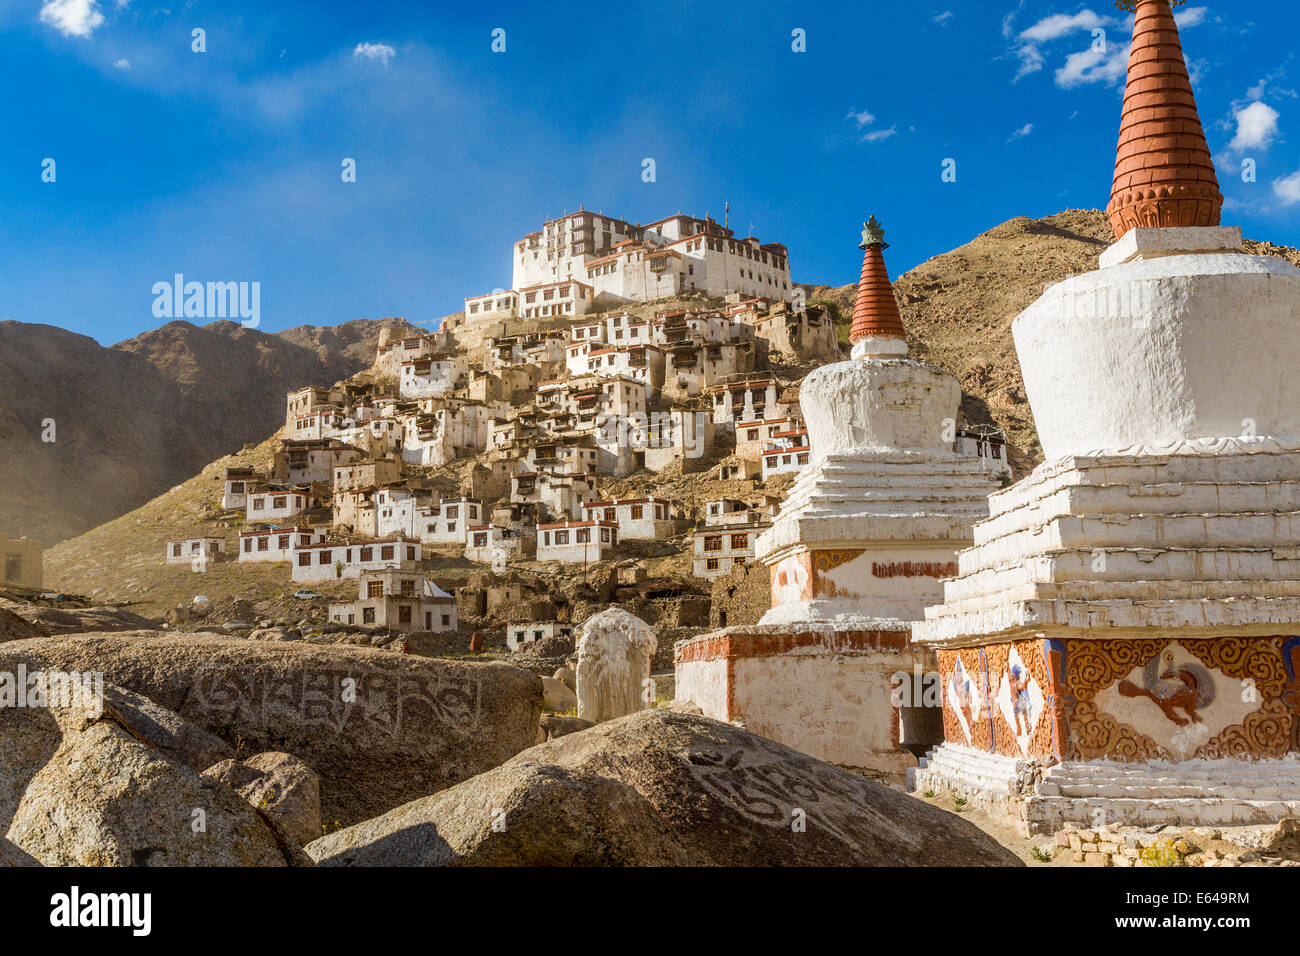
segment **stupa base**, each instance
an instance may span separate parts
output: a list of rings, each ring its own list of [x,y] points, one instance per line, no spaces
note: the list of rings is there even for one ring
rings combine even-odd
[[[845,630],[824,624],[755,625],[728,628],[677,643],[675,647],[676,700],[693,702],[707,717],[743,725],[747,729],[827,762],[903,782],[905,771],[918,765],[916,756],[904,748],[909,714],[928,708],[896,708],[894,688],[911,682],[914,674],[933,670],[933,652],[909,644],[910,628],[905,622],[895,622],[892,628]]]
[[[1051,834],[1072,823],[1087,828],[1158,825],[1227,827],[1265,824],[1300,815],[1300,760],[1294,755],[1279,759],[1250,760],[1231,757],[1182,761],[1152,761],[1133,763],[1104,760],[1068,761],[1045,767],[1042,760],[1004,756],[949,742],[932,750],[908,776],[908,790],[963,800],[1014,826],[1023,835]]]

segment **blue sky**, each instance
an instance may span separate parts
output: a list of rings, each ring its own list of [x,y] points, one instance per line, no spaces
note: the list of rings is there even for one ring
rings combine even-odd
[[[263,330],[395,315],[422,322],[459,310],[463,296],[510,285],[510,243],[578,204],[645,223],[678,211],[721,218],[729,201],[733,228],[787,244],[796,281],[841,284],[857,280],[860,222],[874,213],[887,229],[895,275],[1011,217],[1104,206],[1108,197],[1131,21],[1107,0],[1082,5],[1031,0],[839,4],[666,1],[596,5],[261,2],[147,4],[141,0],[0,0],[0,52],[7,92],[0,175],[8,186],[0,213],[0,318],[59,325],[111,344],[155,326],[152,286],[179,273],[200,281],[260,281]],[[1179,11],[1199,103],[1228,203],[1223,219],[1255,237],[1300,246],[1300,77],[1293,0],[1258,0],[1248,5],[1192,2]],[[356,183],[341,182],[343,159],[356,160]],[[957,182],[942,182],[942,163],[956,159]],[[1254,160],[1256,182],[1242,182],[1242,161]],[[41,181],[45,158],[55,159],[55,182]],[[205,30],[205,53],[192,51],[195,28]],[[642,181],[645,158],[655,159],[655,182]],[[491,50],[497,28],[505,30],[505,53]],[[806,52],[792,50],[794,30],[804,31]]]

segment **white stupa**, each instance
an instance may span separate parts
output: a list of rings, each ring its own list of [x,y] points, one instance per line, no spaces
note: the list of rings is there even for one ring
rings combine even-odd
[[[944,691],[945,744],[929,757],[913,782],[922,789],[945,788],[1011,814],[1030,832],[1049,832],[1067,822],[1227,824],[1269,821],[1300,811],[1300,387],[1300,270],[1277,258],[1244,254],[1240,230],[1219,227],[1220,195],[1199,121],[1169,0],[1139,0],[1110,213],[1118,241],[1101,256],[1099,270],[1058,283],[1014,321],[1013,334],[1046,461],[1019,484],[992,496],[990,517],[976,526],[974,546],[959,556],[960,571],[914,629],[916,641],[937,651]]]
[[[710,717],[743,721],[749,729],[836,764],[901,773],[916,760],[904,747],[938,740],[938,707],[937,683],[931,687],[934,707],[922,707],[923,675],[934,670],[930,651],[909,646],[910,626],[941,595],[941,579],[956,573],[955,553],[970,543],[973,523],[987,515],[987,497],[999,484],[986,460],[954,452],[961,391],[953,374],[907,357],[906,337],[883,258],[884,233],[873,217],[863,232],[864,259],[851,332],[852,360],[815,369],[800,386],[800,403],[807,423],[812,458],[792,488],[771,528],[758,539],[755,553],[771,572],[772,605],[757,626],[731,628],[677,644],[677,697],[694,700]]]

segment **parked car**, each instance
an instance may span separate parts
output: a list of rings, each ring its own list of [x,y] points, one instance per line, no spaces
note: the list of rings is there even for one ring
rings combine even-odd
[[[310,589],[300,589],[294,592],[293,597],[299,600],[309,600],[322,598],[322,594]]]

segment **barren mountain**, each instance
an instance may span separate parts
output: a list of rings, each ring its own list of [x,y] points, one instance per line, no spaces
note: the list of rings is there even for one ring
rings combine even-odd
[[[329,328],[301,327],[270,335],[225,320],[200,327],[179,320],[106,349],[92,339],[51,326],[0,321],[0,531],[15,537],[25,535],[51,545],[121,515],[196,473],[214,459],[267,436],[282,424],[285,393],[292,388],[331,384],[371,364],[381,326],[404,320],[360,320]]]

